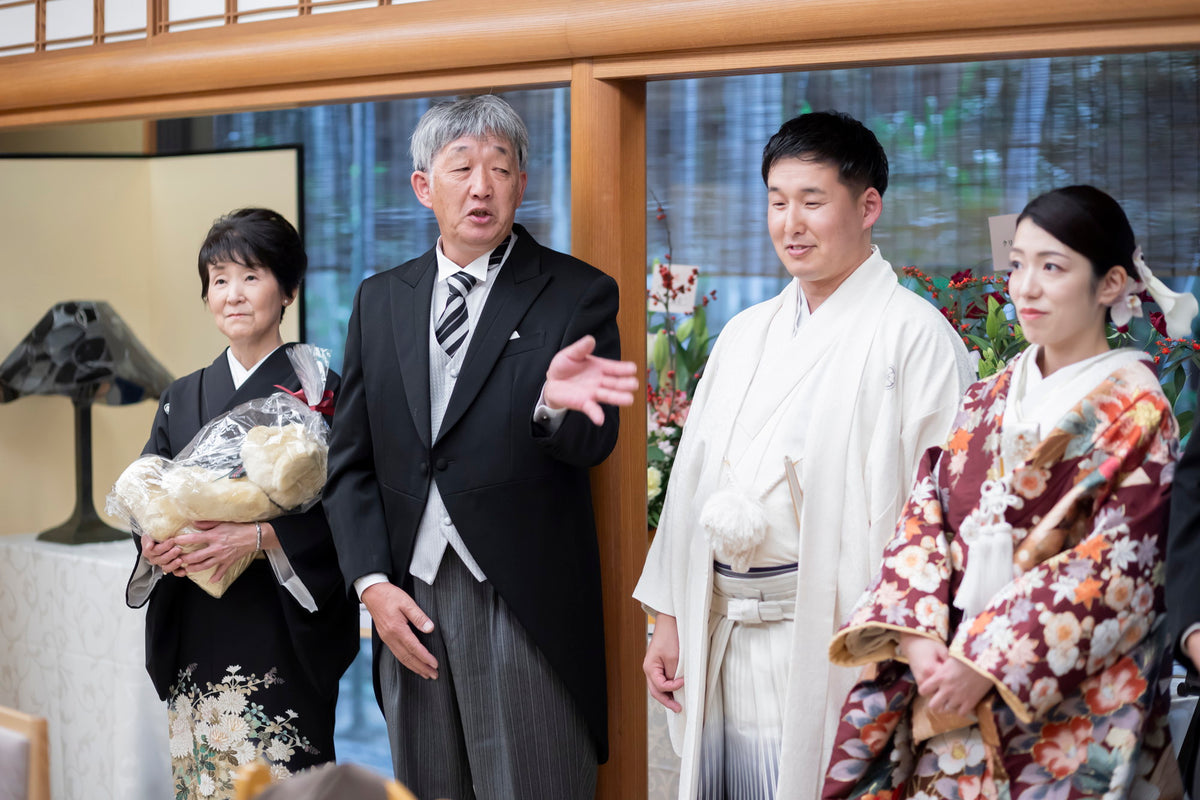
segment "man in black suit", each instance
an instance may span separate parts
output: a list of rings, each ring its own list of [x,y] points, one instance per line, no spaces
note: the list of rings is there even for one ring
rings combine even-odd
[[[347,586],[352,584],[374,620],[376,690],[388,724],[396,777],[424,798],[591,798],[598,764],[607,759],[606,703],[599,563],[587,470],[609,455],[618,433],[614,404],[632,404],[636,365],[618,361],[617,288],[612,279],[581,261],[542,247],[513,220],[526,186],[527,132],[518,115],[499,97],[481,96],[430,108],[412,136],[414,193],[437,217],[441,235],[433,250],[363,282],[356,295],[347,338],[342,389],[333,427],[326,504]]]
[[[1194,692],[1197,684],[1197,669],[1200,665],[1200,594],[1197,590],[1197,573],[1200,569],[1200,437],[1194,431],[1177,466],[1172,488],[1167,544],[1165,595],[1167,608],[1167,621],[1176,660],[1186,665],[1188,676],[1186,684]],[[1184,741],[1177,744],[1179,763],[1185,787],[1193,799],[1200,797],[1200,704],[1195,710]]]

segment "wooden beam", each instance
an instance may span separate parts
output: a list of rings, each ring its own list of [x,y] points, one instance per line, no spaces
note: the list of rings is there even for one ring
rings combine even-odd
[[[618,317],[624,358],[639,363],[639,375],[645,375],[646,339],[645,294],[646,281],[645,84],[639,81],[608,82],[596,80],[589,61],[575,63],[571,83],[572,253],[616,278],[622,302]],[[610,748],[610,760],[600,771],[597,797],[607,800],[643,800],[647,791],[647,695],[641,666],[646,646],[646,615],[631,596],[646,555],[646,404],[639,403],[621,410],[620,436],[614,453],[591,474],[601,556],[607,660]]]
[[[97,102],[67,107],[8,111],[0,110],[0,129],[36,128],[49,125],[108,120],[166,118],[211,115],[245,111],[259,111],[352,101],[361,102],[411,96],[424,97],[476,92],[491,93],[569,84],[572,65],[568,62],[554,62],[515,68],[504,68],[384,77],[350,82],[330,81],[287,85],[272,89],[257,88],[127,99],[117,102]]]
[[[1058,35],[1075,35],[1079,47],[1090,32],[1107,30],[1111,46],[1121,49],[1120,32],[1135,29],[1151,31],[1142,48],[1199,46],[1200,6],[1193,0],[1058,0],[1010,0],[1002,5],[985,0],[805,0],[802,14],[783,0],[611,0],[601,3],[578,0],[518,0],[483,6],[471,0],[439,0],[428,3],[402,4],[164,34],[142,40],[0,58],[0,111],[27,113],[101,104],[117,108],[132,101],[202,96],[206,93],[256,90],[264,94],[287,87],[332,82],[346,83],[461,70],[528,67],[543,63],[593,59],[625,60],[682,58],[719,60],[718,69],[758,70],[802,67],[804,47],[841,44],[848,63],[877,61],[877,45],[891,41],[917,43],[916,49],[894,57],[907,60],[989,57],[989,42],[1003,40],[1005,54],[1054,51]],[[758,50],[774,53],[774,60],[757,58]],[[778,57],[791,49],[797,57]]]
[[[959,61],[981,61],[1012,58],[1195,49],[1200,46],[1200,17],[1190,21],[1087,24],[1049,27],[1036,30],[1018,29],[982,32],[965,31],[833,41],[817,41],[780,45],[709,49],[691,52],[665,52],[595,59],[595,76],[603,80],[616,80],[635,77],[651,80],[767,72]]]

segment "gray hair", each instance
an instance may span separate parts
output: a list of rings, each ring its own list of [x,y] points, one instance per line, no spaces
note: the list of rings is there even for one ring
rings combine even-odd
[[[414,171],[427,172],[436,156],[449,144],[465,136],[480,139],[493,136],[506,142],[514,149],[520,170],[525,171],[529,144],[527,129],[520,117],[504,99],[494,95],[479,95],[433,106],[423,114],[411,137],[410,144]]]

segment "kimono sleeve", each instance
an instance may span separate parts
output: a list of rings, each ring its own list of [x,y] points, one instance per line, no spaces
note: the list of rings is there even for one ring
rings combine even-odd
[[[1163,610],[1163,555],[1170,483],[1177,446],[1177,426],[1164,397],[1158,392],[1142,392],[1126,402],[1100,402],[1093,407],[1095,428],[1091,451],[1079,456],[1075,487],[1092,507],[1085,534],[1076,544],[1048,557],[1003,588],[976,617],[962,621],[949,652],[992,680],[1004,701],[1025,723],[1041,716],[1068,696],[1089,688],[1086,682],[1121,661],[1132,678],[1116,690],[1133,691],[1132,683],[1152,679],[1125,658],[1146,643]]]
[[[152,426],[149,438],[142,451],[142,456],[155,455],[165,458],[172,458],[174,454],[170,442],[168,417],[172,392],[169,387],[161,396]]]
[[[345,589],[338,563],[328,520],[322,503],[318,503],[305,512],[277,517],[271,520],[281,547],[289,564],[311,595],[318,608],[322,608],[329,603],[334,596],[344,593]],[[334,392],[334,403],[336,408],[340,379],[333,371],[328,374],[326,388]]]
[[[684,425],[679,446],[665,491],[666,495],[656,534],[649,548],[645,564],[633,594],[647,612],[654,615],[663,614],[678,617],[684,609],[676,607],[676,600],[683,597],[687,573],[688,558],[694,536],[705,536],[693,526],[701,499],[697,497],[705,463],[708,416],[713,388],[721,378],[727,343],[736,333],[736,325],[732,321],[717,339],[699,383]]]
[[[836,665],[851,666],[897,658],[898,632],[913,633],[945,642],[948,636],[950,592],[950,551],[938,478],[940,464],[946,452],[941,446],[926,451],[919,464],[916,482],[903,510],[894,535],[885,548],[880,568],[848,619],[830,644],[830,658]]]
[[[126,604],[131,608],[139,608],[145,605],[162,575],[162,570],[143,558],[141,540],[135,524],[131,518],[132,538],[136,554],[134,565],[126,587]],[[170,407],[171,387],[161,395],[149,438],[142,451],[142,456],[153,455],[168,459],[174,455],[169,438],[168,417]]]

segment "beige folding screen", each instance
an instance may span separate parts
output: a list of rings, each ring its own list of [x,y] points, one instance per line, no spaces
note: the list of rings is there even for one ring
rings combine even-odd
[[[148,349],[177,377],[210,363],[225,344],[201,298],[195,256],[213,219],[240,206],[272,207],[297,225],[301,203],[299,150],[288,148],[163,157],[0,157],[0,360],[9,353],[54,303],[67,300],[104,300],[112,305]],[[72,510],[74,494],[73,416],[70,401],[62,397],[29,397],[0,406],[0,535],[43,530],[65,520]],[[105,493],[124,467],[138,455],[147,438],[156,406],[150,401],[123,407],[96,406],[92,413],[95,501],[101,511]],[[284,339],[297,339],[299,314],[288,314],[284,324]]]

